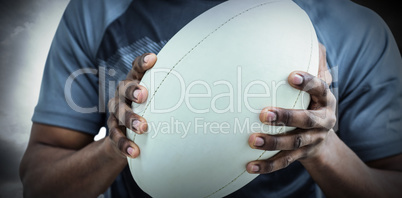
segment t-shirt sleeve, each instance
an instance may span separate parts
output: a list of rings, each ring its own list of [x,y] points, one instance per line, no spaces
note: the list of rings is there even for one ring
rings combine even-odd
[[[340,137],[362,160],[367,161],[378,159],[397,154],[402,153],[402,81],[401,83],[402,65],[401,56],[392,34],[382,19],[376,14],[368,9],[356,7],[354,19],[349,20],[356,21],[355,25],[351,23],[351,27],[349,31],[348,44],[345,44],[343,52],[338,54],[343,61],[339,61],[339,100],[338,117],[339,129],[338,133]]]
[[[332,90],[338,100],[338,116],[337,125],[335,129],[338,135],[363,161],[368,161],[382,158],[402,153],[402,64],[401,55],[391,32],[383,20],[376,13],[349,0],[313,1],[293,0],[307,12],[315,27],[318,38],[326,47],[328,64],[333,77]]]
[[[32,119],[33,122],[62,127],[95,135],[105,122],[104,108],[100,108],[99,104],[105,102],[100,100],[99,93],[99,82],[98,77],[100,72],[96,65],[93,40],[91,27],[86,25],[89,22],[83,7],[76,1],[71,1],[61,19],[50,49],[45,67],[38,104],[35,109]]]

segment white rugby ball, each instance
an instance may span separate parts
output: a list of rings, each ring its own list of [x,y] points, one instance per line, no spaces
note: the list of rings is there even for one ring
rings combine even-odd
[[[305,71],[314,74],[318,74],[318,43],[314,28],[307,14],[291,0],[231,0],[223,3],[207,11],[193,20],[177,33],[163,48],[158,55],[158,60],[154,68],[147,72],[141,82],[149,91],[148,100],[143,105],[133,104],[133,110],[147,120],[149,129],[146,134],[138,135],[127,129],[127,136],[135,142],[141,149],[139,157],[135,159],[128,159],[130,170],[140,188],[153,197],[222,197],[239,189],[254,179],[258,175],[246,173],[246,164],[253,160],[269,158],[278,152],[251,149],[248,144],[248,139],[251,133],[260,132],[275,134],[295,129],[290,127],[274,127],[262,124],[259,120],[259,113],[264,107],[271,106],[299,109],[306,109],[310,100],[309,95],[293,88],[287,82],[288,75],[295,70]]]

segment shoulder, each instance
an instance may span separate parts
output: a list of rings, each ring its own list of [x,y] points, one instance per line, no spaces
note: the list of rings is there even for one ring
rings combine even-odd
[[[300,7],[306,11],[316,29],[319,38],[322,42],[326,42],[330,44],[343,43],[343,44],[347,43],[351,44],[364,42],[369,38],[376,38],[380,37],[384,38],[389,36],[389,30],[387,26],[380,16],[373,11],[365,7],[359,5],[349,0],[294,0]],[[368,40],[375,43],[377,40]],[[332,43],[329,41],[331,40],[335,41]],[[382,40],[378,41],[377,42],[383,42]]]
[[[359,5],[349,0],[294,0],[309,16],[316,30],[319,40],[327,47],[327,59],[330,69],[335,68],[335,80],[339,82],[339,94],[343,95],[354,90],[360,86],[370,86],[367,76],[372,78],[373,83],[380,83],[396,77],[393,72],[378,72],[383,71],[397,70],[401,63],[401,59],[399,51],[393,36],[387,25],[379,15],[373,11],[365,7]]]
[[[98,49],[104,33],[108,25],[125,12],[132,1],[130,0],[121,0],[117,1],[111,0],[71,0],[64,13],[61,23],[61,25],[65,25],[71,37],[78,41],[83,49],[89,53],[88,56],[95,59],[97,49]]]

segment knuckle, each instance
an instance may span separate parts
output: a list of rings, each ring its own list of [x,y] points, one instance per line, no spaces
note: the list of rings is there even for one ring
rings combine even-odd
[[[316,125],[316,120],[315,122],[316,116],[314,114],[310,113],[309,116],[306,117],[305,124],[306,128],[314,128]]]
[[[136,88],[138,88],[138,81],[136,80],[128,80],[124,82],[124,86],[119,90],[119,94],[120,98],[127,98],[131,100],[135,99],[134,98],[133,93]]]
[[[144,70],[142,64],[143,66],[143,61],[142,61],[145,54],[141,55],[143,56],[137,56],[133,62],[132,64],[132,68],[129,74],[131,80],[132,79],[141,79],[143,75]]]
[[[306,82],[303,91],[305,91],[313,95],[318,96],[324,96],[327,94],[328,94],[326,87],[330,88],[329,87],[325,82],[317,77],[311,76],[306,76]]]
[[[121,98],[124,97],[126,87],[125,89],[125,81],[120,81],[118,85],[115,93],[115,97]]]
[[[126,110],[124,113],[125,122],[127,126],[129,126],[132,124],[129,124],[133,122],[131,121],[137,120],[135,114],[131,111]]]
[[[117,146],[121,152],[122,151],[124,154],[125,152],[125,148],[128,147],[129,143],[126,137],[121,137],[118,139]]]
[[[115,138],[115,137],[119,137],[121,134],[121,133],[117,127],[113,127],[109,129],[109,136],[114,142]]]
[[[292,163],[293,163],[294,160],[292,156],[288,155],[284,157],[283,162],[283,168],[287,167]]]
[[[139,84],[138,80],[131,80],[133,81],[129,81],[126,86],[127,86],[125,91],[125,95],[128,96],[134,97],[133,96],[133,94],[134,90],[139,88]]]
[[[129,117],[129,113],[127,111],[125,106],[127,105],[124,103],[122,104],[121,104],[116,108],[118,109],[117,112],[118,110],[117,116],[116,116],[120,123],[125,125],[127,117],[128,115]]]
[[[332,106],[335,104],[336,100],[335,96],[332,93],[330,89],[328,84],[325,81],[321,80],[322,81],[322,85],[321,88],[317,89],[316,94],[319,102],[324,106]]]
[[[326,137],[327,133],[322,131],[321,132],[320,131],[316,137],[316,143],[318,143],[324,141],[324,140]]]
[[[278,148],[278,144],[279,140],[278,137],[274,137],[273,135],[272,141],[273,139],[272,146],[272,150],[277,149]]]
[[[279,112],[276,113],[281,115],[283,116],[279,116],[281,119],[283,124],[287,126],[289,126],[291,124],[292,120],[292,115],[291,111],[287,110],[283,110]]]
[[[310,152],[310,150],[307,146],[307,148],[302,149],[299,158],[298,156],[298,161],[300,159],[304,159],[308,157]]]
[[[117,119],[120,120],[124,117],[125,111],[124,107],[125,105],[124,103],[120,103],[119,101],[119,104],[115,106],[115,110]]]
[[[266,136],[268,137],[264,138],[266,143],[264,145],[264,149],[267,150],[277,150],[278,144],[279,141],[277,136]]]
[[[337,119],[335,115],[333,114],[331,114],[330,118],[328,122],[329,122],[328,129],[332,129],[335,125],[337,121]]]
[[[303,133],[303,140],[302,144],[300,148],[310,144],[312,143],[312,135],[309,133]]]
[[[144,76],[143,75],[141,72],[135,71],[132,76],[133,76],[134,79],[140,79]]]
[[[321,96],[323,97],[327,97],[328,93],[329,95],[330,90],[328,84],[324,81],[320,79],[321,85],[321,89],[320,89],[322,93]]]
[[[135,65],[138,65],[140,61],[141,56],[137,56],[132,63],[132,69],[136,68],[137,66]]]
[[[327,83],[323,80],[317,77],[315,77],[313,81],[314,81],[314,86],[313,93],[318,96],[320,97],[324,97],[324,98],[328,95],[329,89],[329,87]]]
[[[125,108],[126,104],[122,102],[121,102],[117,99],[115,99],[115,102],[109,106],[109,111],[111,115],[108,117],[112,120],[109,121],[115,121],[117,125],[122,125],[123,122],[125,117]],[[112,118],[110,117],[115,116]]]
[[[309,92],[311,89],[315,87],[314,79],[315,79],[311,74],[305,73],[301,76],[303,76],[303,82],[301,86],[303,91]]]
[[[274,161],[270,160],[266,160],[261,167],[261,172],[265,173],[269,173],[273,171],[274,169]]]
[[[119,81],[118,85],[117,86],[118,89],[122,89],[120,88],[124,87],[125,83],[124,79],[123,81]]]
[[[327,97],[327,105],[328,105],[335,108],[336,106],[336,100],[337,102],[336,98],[332,92],[330,92],[330,93]]]
[[[115,123],[114,125],[114,120],[113,115],[111,115],[108,117],[107,124],[108,128],[110,128],[114,127]]]
[[[303,142],[304,140],[302,135],[300,134],[299,134],[295,137],[294,142],[294,149],[297,149],[303,146]]]
[[[113,98],[109,100],[108,103],[108,108],[110,113],[114,114],[116,112],[116,108],[119,104],[119,102],[117,98]]]
[[[323,127],[326,129],[332,129],[335,125],[337,121],[336,115],[331,111],[329,110],[328,109],[326,115],[325,119],[326,117]]]

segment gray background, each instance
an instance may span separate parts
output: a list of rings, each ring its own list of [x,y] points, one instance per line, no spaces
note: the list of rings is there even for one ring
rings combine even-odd
[[[6,1],[0,1],[0,131],[0,197],[22,197],[22,186],[19,179],[18,169],[20,160],[27,145],[31,124],[31,117],[38,98],[41,79],[44,65],[51,41],[68,0],[8,0]]]
[[[40,83],[42,76],[43,68],[52,38],[64,9],[69,0],[0,0],[0,117],[0,197],[22,197],[22,186],[19,179],[18,171],[19,163],[21,159],[28,142],[31,123],[30,119],[39,94]],[[368,0],[370,1],[357,0],[357,2],[367,6],[374,10],[381,15],[391,28],[398,42],[401,47],[401,24],[399,12],[401,6],[397,5],[398,1],[382,1]]]

